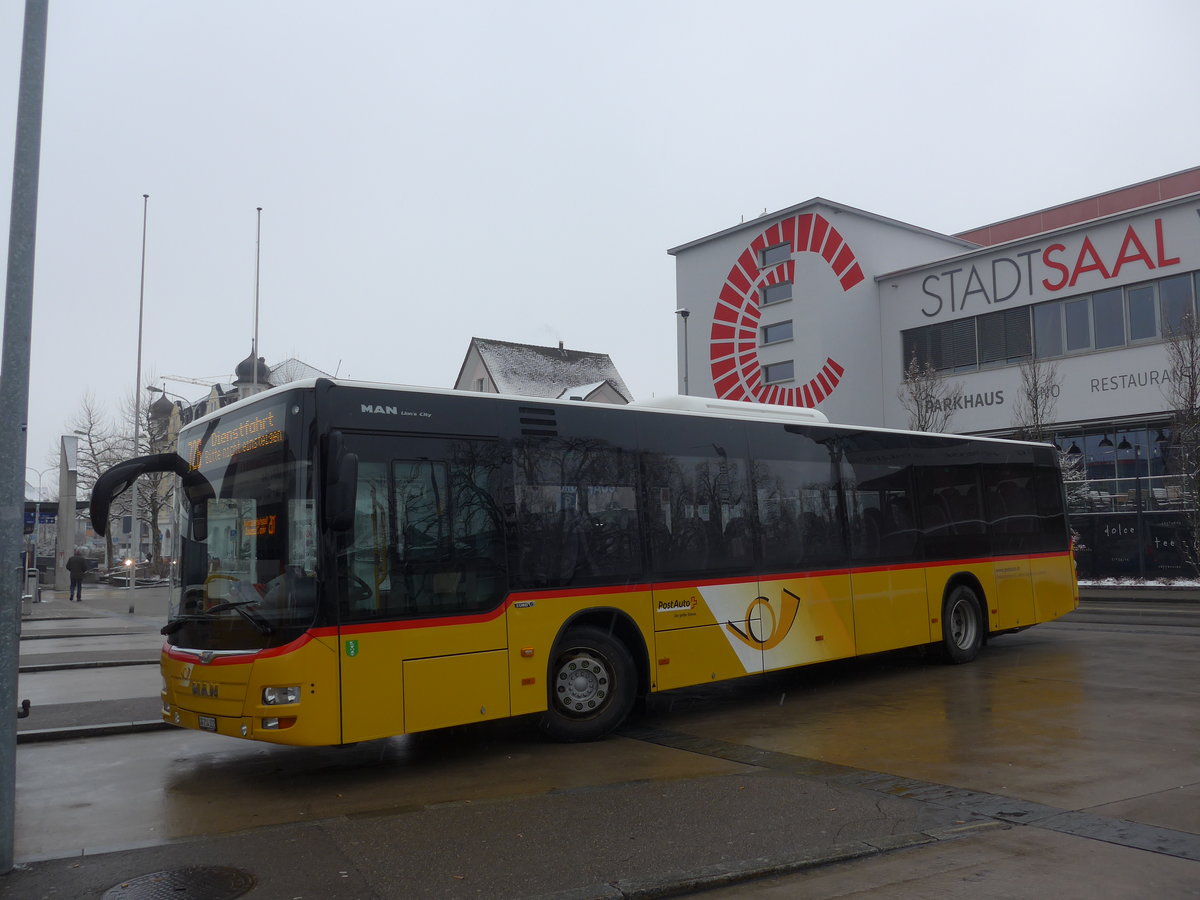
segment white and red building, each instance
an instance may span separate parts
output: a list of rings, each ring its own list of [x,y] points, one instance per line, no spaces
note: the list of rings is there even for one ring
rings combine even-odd
[[[946,235],[818,198],[669,249],[676,260],[679,319],[679,388],[692,394],[820,408],[831,421],[902,428],[910,424],[898,398],[905,364],[916,352],[963,386],[949,428],[960,433],[1012,434],[1022,361],[1035,357],[1057,367],[1056,440],[1087,455],[1090,474],[1160,474],[1170,434],[1170,408],[1164,392],[1166,361],[1164,337],[1186,311],[1195,314],[1200,293],[1200,167],[953,235]]]

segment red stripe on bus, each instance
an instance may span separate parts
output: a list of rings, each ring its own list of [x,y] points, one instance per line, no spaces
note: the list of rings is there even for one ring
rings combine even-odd
[[[733,577],[615,585],[535,591],[517,591],[509,593],[502,604],[487,612],[472,615],[406,620],[393,620],[342,626],[325,626],[310,629],[293,641],[280,646],[242,655],[216,657],[205,666],[244,664],[297,651],[314,639],[358,634],[471,624],[493,621],[518,602],[674,590],[683,590],[714,586],[762,583],[912,569],[956,567],[1004,562],[1014,560],[1031,560],[1070,557],[1070,550],[1031,554],[874,565]],[[196,663],[200,658],[201,653],[167,646],[163,649],[170,659]]]

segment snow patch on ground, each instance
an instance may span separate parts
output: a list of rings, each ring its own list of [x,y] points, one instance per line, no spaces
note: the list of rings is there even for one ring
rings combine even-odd
[[[1079,587],[1104,588],[1150,588],[1154,587],[1195,589],[1200,587],[1200,581],[1193,579],[1156,579],[1122,578],[1110,577],[1101,579],[1087,580],[1078,580]]]

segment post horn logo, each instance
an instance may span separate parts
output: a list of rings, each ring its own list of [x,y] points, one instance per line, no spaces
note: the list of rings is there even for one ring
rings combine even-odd
[[[785,588],[777,605],[765,596],[759,595],[748,606],[745,619],[738,623],[727,622],[725,626],[730,633],[751,648],[763,651],[771,650],[780,644],[792,629],[800,603],[800,597]]]

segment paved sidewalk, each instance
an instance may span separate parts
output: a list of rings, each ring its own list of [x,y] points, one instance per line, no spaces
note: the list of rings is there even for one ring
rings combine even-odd
[[[22,618],[19,663],[18,701],[31,699],[30,716],[18,720],[18,743],[69,739],[164,728],[160,714],[158,659],[163,640],[158,631],[167,620],[168,594],[166,587],[136,588],[131,599],[128,589],[85,585],[82,603],[68,600],[66,592],[42,589],[42,601],[32,605],[31,615]]]

